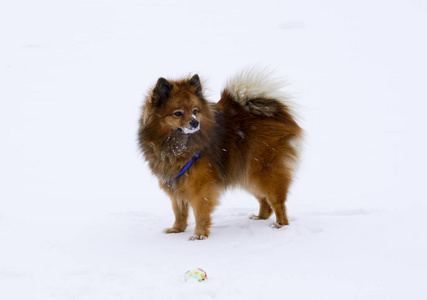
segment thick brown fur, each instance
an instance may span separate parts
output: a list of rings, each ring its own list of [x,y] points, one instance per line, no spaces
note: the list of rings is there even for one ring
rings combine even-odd
[[[174,225],[164,232],[169,233],[183,232],[187,226],[189,206],[193,208],[196,224],[194,234],[190,239],[205,239],[210,235],[211,215],[219,201],[220,195],[229,187],[238,186],[252,193],[260,203],[259,213],[252,219],[268,219],[274,211],[276,218],[275,228],[279,228],[289,224],[286,212],[285,202],[292,179],[293,169],[298,156],[298,149],[295,145],[302,133],[284,99],[266,98],[263,93],[245,95],[245,99],[234,96],[236,91],[223,90],[219,103],[213,104],[205,100],[199,77],[195,75],[191,78],[174,81],[161,78],[147,96],[140,121],[139,138],[139,145],[154,175],[158,177],[161,187],[170,196],[175,217]],[[180,171],[196,153],[200,156],[181,177],[175,178]],[[200,130],[187,134],[185,130],[195,118],[200,124]]]

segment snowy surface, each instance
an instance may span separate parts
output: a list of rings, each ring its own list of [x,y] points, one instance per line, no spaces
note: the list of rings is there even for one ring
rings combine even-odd
[[[232,1],[106,1],[63,1],[0,1],[0,183],[0,299],[89,299],[272,299],[276,297],[296,299],[426,299],[427,253],[426,133],[427,5],[424,0],[400,1]],[[290,226],[279,230],[268,227],[275,220],[251,221],[248,216],[257,212],[257,201],[241,191],[227,192],[215,213],[211,237],[206,241],[188,242],[195,225],[192,217],[186,233],[172,235],[161,234],[163,229],[173,224],[173,214],[169,201],[141,159],[136,146],[137,123],[144,92],[161,76],[174,78],[196,72],[205,80],[209,99],[216,101],[228,77],[241,68],[254,65],[269,66],[289,82],[287,89],[297,104],[302,126],[307,132],[302,163],[288,201]],[[184,282],[184,272],[198,266],[207,272],[209,280],[202,283]]]

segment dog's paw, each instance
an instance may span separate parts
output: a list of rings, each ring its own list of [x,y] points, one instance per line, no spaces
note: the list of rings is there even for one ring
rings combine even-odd
[[[263,218],[257,215],[253,215],[255,214],[251,215],[250,214],[249,219],[256,220],[266,220],[266,218]]]
[[[285,226],[286,225],[282,225],[276,222],[276,223],[271,224],[270,227],[275,229],[279,229]]]
[[[184,231],[184,230],[179,229],[175,228],[167,228],[163,230],[163,233],[168,234],[176,233],[180,233]]]
[[[188,239],[191,241],[200,240],[206,240],[208,237],[204,235],[196,235],[196,234],[192,236]]]

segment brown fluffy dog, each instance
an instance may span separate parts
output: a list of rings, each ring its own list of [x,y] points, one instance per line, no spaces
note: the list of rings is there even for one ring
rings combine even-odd
[[[259,214],[252,219],[268,219],[274,210],[276,221],[273,227],[279,228],[288,224],[285,202],[298,152],[297,143],[300,139],[302,131],[295,121],[285,96],[279,92],[281,85],[277,80],[270,79],[265,73],[252,70],[241,73],[228,82],[218,103],[214,104],[205,100],[201,83],[197,74],[187,79],[173,81],[160,78],[145,100],[139,130],[139,145],[152,172],[159,178],[160,186],[170,196],[175,217],[174,225],[164,232],[169,233],[178,233],[186,230],[189,206],[193,208],[196,224],[195,230],[191,240],[208,238],[211,224],[211,216],[222,192],[228,187],[237,186],[244,188],[256,197],[260,204]]]

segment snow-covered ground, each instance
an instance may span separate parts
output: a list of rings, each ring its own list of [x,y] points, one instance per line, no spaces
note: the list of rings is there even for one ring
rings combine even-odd
[[[267,299],[275,297],[294,299],[426,299],[427,251],[426,231],[427,197],[425,186],[427,162],[426,128],[427,4],[424,0],[400,1],[209,1],[75,1],[65,2],[42,0],[0,2],[0,299],[103,299]],[[136,143],[137,122],[144,92],[161,76],[175,78],[187,73],[197,73],[206,80],[209,100],[216,101],[227,78],[241,68],[252,65],[269,66],[290,83],[287,89],[297,104],[306,141],[302,163],[288,201],[290,226],[276,231],[268,226],[275,220],[253,221],[247,217],[257,211],[257,201],[242,191],[227,192],[215,213],[211,237],[207,241],[188,242],[194,227],[194,219],[185,233],[168,236],[160,232],[173,223],[173,213],[166,195],[161,192],[137,150]],[[197,266],[207,271],[209,279],[202,283],[184,282],[184,272]]]

